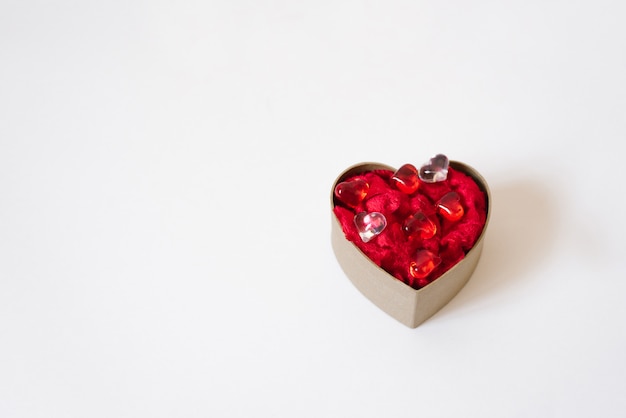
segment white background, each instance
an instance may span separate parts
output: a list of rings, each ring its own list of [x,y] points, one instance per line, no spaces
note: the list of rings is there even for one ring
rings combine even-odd
[[[43,417],[623,417],[626,413],[626,219],[622,145],[626,136],[626,3],[619,1],[99,1],[0,1],[0,418]],[[341,271],[330,246],[330,188],[337,174],[360,161],[419,165],[440,151],[481,171],[492,189],[493,210],[482,259],[470,282],[446,307],[417,329],[409,329],[383,313],[360,294]]]

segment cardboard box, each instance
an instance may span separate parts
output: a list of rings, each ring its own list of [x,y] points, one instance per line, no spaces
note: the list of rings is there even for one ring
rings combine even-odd
[[[380,169],[395,171],[392,167],[376,163],[361,163],[348,168],[336,179],[331,190],[331,216],[332,220],[331,235],[332,246],[337,259],[344,272],[360,292],[382,310],[400,322],[411,328],[415,328],[428,319],[449,302],[465,285],[474,271],[480,258],[491,211],[491,198],[489,189],[485,180],[476,170],[460,162],[450,161],[450,166],[456,170],[461,171],[472,177],[479,187],[485,193],[487,210],[485,225],[475,244],[460,262],[431,283],[418,290],[397,279],[375,264],[361,251],[347,239],[338,220],[332,211],[335,205],[334,190],[336,185],[346,179],[364,172]]]

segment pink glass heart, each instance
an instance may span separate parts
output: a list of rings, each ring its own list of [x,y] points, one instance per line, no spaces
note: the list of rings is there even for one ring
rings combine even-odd
[[[363,242],[368,242],[381,233],[385,228],[387,224],[386,218],[382,213],[376,212],[366,213],[368,212],[361,212],[354,216],[354,223]]]
[[[424,279],[441,263],[441,258],[435,254],[430,251],[424,249],[418,251],[410,264],[409,269],[410,275],[414,278],[419,280]],[[419,284],[423,286],[422,282],[418,282]]]
[[[444,195],[437,203],[438,212],[445,218],[451,221],[458,221],[464,214],[464,209],[460,201],[460,197],[458,193],[453,191]]]
[[[430,183],[445,181],[447,177],[449,162],[448,157],[442,154],[437,154],[421,167],[419,171],[419,177],[423,182]]]
[[[403,230],[409,238],[413,238],[430,239],[437,233],[437,225],[429,219],[423,212],[419,211],[405,219],[403,226]]]
[[[392,182],[395,186],[398,189],[404,193],[408,194],[412,194],[417,190],[419,186],[418,177],[418,172],[416,168],[411,164],[406,164],[401,167],[393,174],[392,178]]]
[[[334,190],[334,194],[339,201],[352,208],[354,208],[360,204],[367,195],[369,189],[369,185],[364,179],[356,179],[339,183]]]

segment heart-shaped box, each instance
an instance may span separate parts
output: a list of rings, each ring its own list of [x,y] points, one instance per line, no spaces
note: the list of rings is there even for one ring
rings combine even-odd
[[[486,196],[486,218],[484,227],[472,248],[466,253],[463,259],[431,283],[420,289],[415,289],[394,277],[376,264],[351,242],[346,239],[342,226],[333,212],[335,205],[334,191],[337,184],[351,177],[375,170],[383,170],[396,171],[392,167],[377,163],[365,163],[357,164],[345,170],[335,181],[331,190],[331,216],[332,220],[331,233],[332,246],[338,262],[345,273],[359,291],[382,310],[408,327],[415,328],[432,316],[450,301],[465,285],[476,268],[482,251],[483,243],[489,220],[491,198],[489,189],[485,180],[474,168],[460,162],[450,161],[450,167],[466,174],[471,177]]]

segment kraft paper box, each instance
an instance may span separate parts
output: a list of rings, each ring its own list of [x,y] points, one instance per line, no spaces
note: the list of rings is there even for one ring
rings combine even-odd
[[[377,265],[351,242],[347,240],[341,225],[333,212],[336,202],[334,192],[336,185],[349,178],[362,173],[380,169],[395,172],[394,168],[379,163],[361,163],[346,169],[335,181],[331,190],[331,238],[333,250],[342,269],[358,290],[383,311],[410,328],[415,328],[432,316],[450,301],[465,285],[474,271],[481,255],[485,235],[489,221],[491,209],[491,198],[489,189],[485,180],[476,170],[465,164],[451,160],[449,166],[470,176],[484,193],[486,200],[486,218],[484,227],[475,243],[462,260],[431,283],[420,289],[416,289],[397,279]]]

